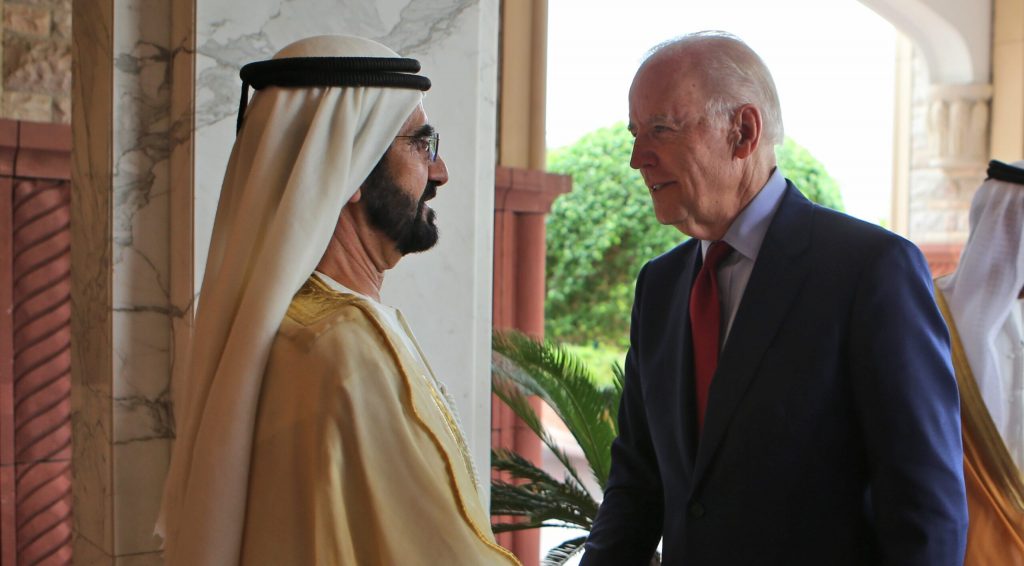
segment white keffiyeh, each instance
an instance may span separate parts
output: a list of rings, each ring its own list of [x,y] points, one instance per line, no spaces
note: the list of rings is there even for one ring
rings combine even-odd
[[[970,214],[971,231],[955,273],[938,281],[938,286],[946,297],[973,374],[992,419],[1019,469],[1024,464],[1024,340],[1021,324],[1022,302],[1018,297],[1024,285],[1024,186],[990,178],[981,185],[973,199]],[[1011,164],[1019,168],[1024,167],[1024,160]]]

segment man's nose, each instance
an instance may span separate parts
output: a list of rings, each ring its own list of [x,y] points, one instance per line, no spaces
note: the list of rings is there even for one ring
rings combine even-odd
[[[642,140],[639,136],[633,139],[633,145],[631,153],[630,164],[631,168],[640,170],[639,169],[652,166],[655,164],[656,157],[654,153],[648,149]]]
[[[436,160],[430,163],[428,170],[428,176],[429,180],[435,183],[439,186],[447,183],[449,177],[447,167],[445,161],[441,156],[437,156]]]

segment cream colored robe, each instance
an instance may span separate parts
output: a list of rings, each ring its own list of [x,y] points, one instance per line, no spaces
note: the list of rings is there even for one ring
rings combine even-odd
[[[495,543],[487,512],[480,501],[464,439],[430,373],[365,299],[333,290],[313,276],[293,299],[271,351],[258,406],[241,562],[245,566],[318,565],[481,566],[519,564],[512,554]]]

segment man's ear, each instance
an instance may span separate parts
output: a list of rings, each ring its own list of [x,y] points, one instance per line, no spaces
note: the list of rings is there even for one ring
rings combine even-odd
[[[348,201],[348,204],[359,202],[361,199],[361,195],[363,186],[361,184],[353,194]]]
[[[762,118],[759,109],[751,104],[745,104],[738,109],[734,115],[733,124],[734,149],[733,153],[734,157],[741,159],[747,158],[757,150],[762,132]]]

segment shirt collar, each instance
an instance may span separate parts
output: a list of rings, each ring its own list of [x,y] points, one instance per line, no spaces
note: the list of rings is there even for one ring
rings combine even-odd
[[[781,202],[787,183],[780,170],[776,166],[767,182],[753,199],[741,212],[733,222],[722,239],[727,243],[737,252],[752,261],[756,261],[758,253],[776,210]],[[702,239],[701,244],[702,254],[704,254],[711,242]]]
[[[314,273],[319,279],[331,289],[340,293],[354,295],[372,303],[380,303],[371,297],[357,291],[353,290],[342,284],[325,274],[315,269]]]

